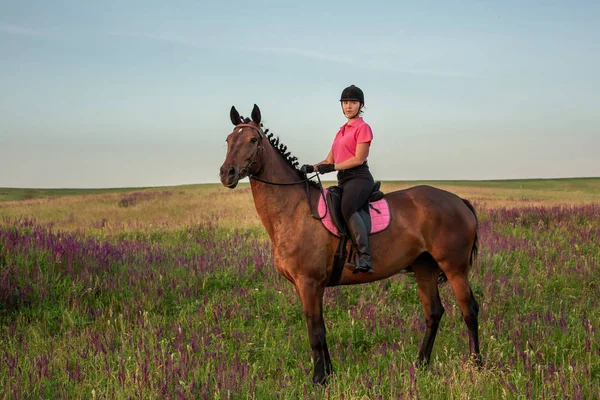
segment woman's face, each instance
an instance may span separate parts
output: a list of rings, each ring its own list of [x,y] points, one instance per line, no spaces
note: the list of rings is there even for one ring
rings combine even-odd
[[[358,113],[360,108],[360,103],[359,101],[349,100],[344,100],[340,103],[342,103],[342,107],[344,114],[349,118],[353,118],[351,117],[357,116]]]

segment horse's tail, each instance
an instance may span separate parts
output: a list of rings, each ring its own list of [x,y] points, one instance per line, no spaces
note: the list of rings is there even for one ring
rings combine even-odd
[[[479,221],[474,207],[469,200],[460,198],[470,210],[473,214],[476,220],[476,224],[475,237],[471,251],[469,261],[469,265],[472,266],[475,259],[477,255],[479,246],[478,237]],[[438,284],[446,283],[448,279],[444,273],[440,271],[440,275],[438,277]]]
[[[471,252],[469,263],[472,267],[475,257],[477,256],[479,243],[478,242],[478,237],[479,223],[477,215],[474,207],[470,202],[470,201],[466,199],[462,199],[466,206],[470,209],[474,216],[476,221],[476,225],[475,236],[474,242],[472,247]]]

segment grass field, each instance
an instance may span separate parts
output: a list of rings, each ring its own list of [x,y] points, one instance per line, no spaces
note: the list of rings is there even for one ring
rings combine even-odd
[[[479,371],[467,361],[468,340],[465,326],[448,284],[440,288],[445,313],[428,370],[413,367],[424,330],[424,318],[413,277],[404,274],[373,284],[328,289],[325,298],[325,318],[335,373],[327,387],[314,387],[309,381],[312,365],[305,321],[294,287],[278,274],[273,264],[270,245],[257,216],[247,184],[230,191],[216,185],[43,193],[24,199],[10,189],[0,189],[4,201],[0,203],[0,380],[0,398],[87,398],[268,399],[279,398],[378,399],[401,398],[441,399],[558,398],[600,399],[600,179],[579,179],[467,182],[428,182],[473,200],[480,217],[481,252],[470,277],[481,308],[480,331],[485,367]],[[384,182],[384,192],[412,186],[417,182]]]

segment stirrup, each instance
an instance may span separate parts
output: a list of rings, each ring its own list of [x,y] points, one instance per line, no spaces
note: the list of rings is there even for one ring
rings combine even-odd
[[[353,262],[346,260],[344,267],[345,268],[353,272],[354,273],[358,272],[356,271],[358,267],[357,264],[358,260],[358,256],[355,252],[355,254],[353,254],[354,262]]]
[[[353,262],[346,260],[344,267],[345,268],[353,272],[353,273],[357,273],[361,270],[357,270],[358,266],[358,260],[359,262],[358,254],[356,253],[354,248],[352,248],[351,251],[351,255],[353,259],[354,262]]]
[[[348,269],[348,270],[352,271],[353,274],[364,273],[372,274],[375,272],[374,271],[371,265],[371,267],[361,268],[359,267],[360,261],[359,255],[355,255],[355,261],[354,263],[350,262],[346,262],[344,266],[344,268]]]
[[[357,266],[355,266],[355,268],[353,272],[353,274],[362,273],[373,274],[374,272],[372,266],[366,266],[365,268],[361,268]]]
[[[344,266],[344,268],[345,268],[353,272],[353,273],[357,273],[361,271],[357,269],[357,265],[355,263],[347,262],[346,263]]]

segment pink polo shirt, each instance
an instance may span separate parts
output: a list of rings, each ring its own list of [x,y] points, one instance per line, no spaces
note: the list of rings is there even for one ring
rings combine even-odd
[[[349,159],[355,156],[357,144],[362,143],[370,143],[373,138],[373,134],[369,125],[364,121],[362,117],[360,117],[349,124],[344,124],[337,133],[334,139],[332,146],[334,161],[335,163],[339,163]]]

